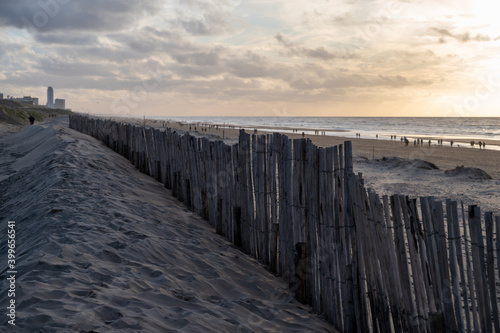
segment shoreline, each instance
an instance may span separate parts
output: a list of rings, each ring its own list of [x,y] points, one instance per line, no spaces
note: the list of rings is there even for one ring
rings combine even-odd
[[[398,157],[408,160],[421,159],[432,163],[442,170],[451,170],[460,166],[478,168],[483,170],[494,179],[500,179],[500,171],[498,167],[500,163],[500,151],[487,148],[490,142],[486,142],[486,149],[472,148],[467,147],[465,139],[461,142],[457,141],[453,147],[433,144],[430,146],[426,143],[414,146],[412,142],[407,146],[399,140],[390,140],[370,138],[355,138],[344,136],[335,136],[307,134],[303,137],[308,138],[316,145],[320,147],[328,147],[342,144],[346,141],[352,141],[353,155],[373,160],[380,160],[386,157]],[[155,127],[168,127],[192,133],[224,139],[237,139],[239,134],[239,126],[232,126],[235,128],[227,128],[228,124],[223,128],[214,125],[203,126],[175,121],[163,121],[146,118],[146,126]],[[143,125],[145,119],[120,117],[111,117],[112,120],[121,121]],[[302,133],[291,133],[276,131],[287,135],[291,139],[303,138]],[[271,132],[257,130],[257,134],[271,134]],[[249,131],[250,135],[255,132]]]
[[[174,119],[167,119],[166,122],[172,123],[172,122],[184,125],[207,127],[214,127],[222,129],[244,129],[250,131],[254,131],[254,129],[271,133],[278,132],[288,134],[302,134],[303,131],[306,136],[313,135],[323,135],[324,132],[326,136],[339,136],[347,138],[358,138],[356,131],[360,133],[362,138],[392,141],[398,141],[405,136],[409,139],[411,144],[413,144],[413,140],[422,139],[427,143],[430,139],[433,144],[437,144],[437,140],[443,140],[445,145],[451,146],[449,142],[453,141],[455,147],[459,145],[466,148],[475,148],[480,149],[477,146],[473,147],[469,146],[471,141],[480,142],[486,142],[486,149],[493,150],[500,150],[500,139],[494,139],[481,137],[465,136],[417,134],[409,132],[401,132],[395,131],[391,133],[387,132],[381,132],[377,134],[377,130],[370,131],[322,128],[302,127],[276,126],[254,125],[234,125],[230,123],[204,122],[178,120]],[[161,119],[145,119],[154,122],[165,122]],[[390,136],[394,136],[396,139],[392,140]],[[344,133],[341,135],[338,133]]]
[[[145,119],[149,126],[157,127],[161,124],[169,124],[170,127],[179,127],[184,130],[183,126],[191,127],[210,128],[214,128],[222,130],[243,129],[251,133],[256,129],[263,132],[268,133],[278,132],[284,134],[297,134],[301,135],[303,131],[306,137],[317,135],[332,136],[345,138],[349,140],[355,138],[374,139],[390,141],[400,141],[401,138],[406,137],[410,140],[410,144],[413,144],[413,140],[422,139],[427,146],[428,140],[432,140],[432,145],[438,145],[436,140],[443,140],[443,146],[451,146],[450,141],[454,142],[453,147],[479,149],[477,142],[485,142],[487,150],[496,150],[500,151],[500,139],[495,139],[482,137],[451,135],[421,134],[415,134],[411,132],[403,132],[399,131],[389,132],[388,131],[378,132],[375,130],[354,130],[327,128],[299,127],[286,126],[248,125],[236,125],[229,122],[191,121],[184,119],[177,119],[164,117],[164,119],[150,117]],[[102,115],[91,115],[93,116],[108,119],[127,119],[127,121],[132,123],[143,124],[144,118],[130,116]],[[476,143],[475,147],[470,146],[471,141]],[[360,137],[356,136],[358,132],[362,135]],[[391,135],[397,138],[391,140]]]
[[[395,139],[391,139],[391,136],[386,134],[377,136],[369,136],[363,135],[357,136],[348,135],[352,132],[345,130],[330,130],[307,128],[296,128],[282,127],[260,126],[256,128],[242,126],[226,125],[226,126],[214,125],[216,126],[222,130],[233,129],[244,129],[250,133],[255,130],[269,134],[276,132],[284,134],[295,134],[301,136],[303,132],[305,137],[314,136],[339,137],[347,139],[357,138],[383,140],[388,141],[400,142],[406,136],[412,146],[414,140],[420,139],[424,141],[424,145],[428,145],[428,140],[431,140],[431,145],[438,145],[437,140],[443,140],[442,146],[446,146],[466,148],[479,148],[470,146],[470,141],[480,142],[476,139],[467,137],[460,137],[416,135],[411,134],[407,135],[401,134],[393,135]],[[487,140],[482,139],[481,141],[486,143],[486,149],[493,150],[500,150],[500,140],[495,140],[491,139]],[[198,125],[205,128],[213,125],[207,124],[202,124]],[[452,141],[454,142],[453,146],[449,143]],[[189,126],[191,124],[185,124]]]

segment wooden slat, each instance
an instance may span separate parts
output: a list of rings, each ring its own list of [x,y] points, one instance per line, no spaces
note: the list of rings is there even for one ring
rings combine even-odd
[[[495,328],[495,332],[500,332],[500,328],[499,313],[497,301],[497,294],[495,277],[494,256],[493,229],[493,215],[490,211],[485,214],[486,238],[486,260],[487,280],[491,305],[491,310],[493,315],[492,319]],[[498,238],[498,232],[497,235]]]
[[[472,317],[472,332],[478,331],[480,330],[479,313],[477,309],[477,302],[474,278],[473,279],[472,260],[472,248],[471,239],[469,235],[469,220],[465,217],[466,214],[462,203],[463,228],[464,232],[464,240],[466,263],[467,277],[469,292],[468,292],[471,305]]]
[[[469,206],[469,226],[471,238],[473,264],[474,272],[474,280],[476,288],[480,321],[482,331],[487,332],[492,332],[492,322],[490,316],[490,311],[487,293],[484,250],[484,245],[481,226],[480,208],[476,206]]]
[[[455,245],[456,235],[455,229],[458,228],[458,222],[456,214],[457,208],[457,203],[448,199],[446,202],[447,216],[448,237],[449,259],[451,276],[451,280],[455,317],[457,324],[457,328],[460,332],[464,330],[463,316],[461,312],[462,310],[461,291],[459,286],[460,282],[460,276],[458,272],[457,249]]]

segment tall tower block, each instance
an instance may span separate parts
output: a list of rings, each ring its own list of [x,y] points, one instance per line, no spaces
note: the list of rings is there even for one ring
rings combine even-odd
[[[47,107],[52,108],[53,106],[54,96],[53,89],[52,87],[48,87],[47,92]]]

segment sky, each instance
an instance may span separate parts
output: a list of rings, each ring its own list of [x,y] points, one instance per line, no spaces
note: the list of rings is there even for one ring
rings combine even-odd
[[[29,95],[38,97],[41,105],[46,103],[47,87],[53,86],[55,98],[66,98],[66,107],[82,112],[103,114],[149,116],[427,116],[446,117],[475,116],[500,116],[500,21],[497,16],[500,6],[485,0],[273,0],[219,0],[213,1],[189,0],[0,0],[0,93],[18,97]]]

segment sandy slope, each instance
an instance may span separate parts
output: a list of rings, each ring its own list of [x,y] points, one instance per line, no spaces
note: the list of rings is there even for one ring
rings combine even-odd
[[[17,133],[0,139],[0,228],[7,230],[7,220],[16,220],[17,268],[17,288],[16,292],[17,316],[16,325],[20,332],[72,332],[88,331],[103,332],[253,332],[264,331],[287,332],[322,332],[333,331],[329,325],[308,312],[308,308],[294,301],[283,283],[220,237],[202,220],[188,211],[160,184],[136,171],[128,161],[109,150],[95,140],[67,128],[67,119],[28,127]],[[1,232],[0,271],[2,282],[6,277],[6,232]],[[0,303],[4,309],[8,301],[6,286],[4,282],[0,291]],[[0,327],[6,328],[8,318],[2,313]]]
[[[4,123],[0,123],[0,137],[15,133],[22,129],[23,127],[24,126],[8,124]]]

